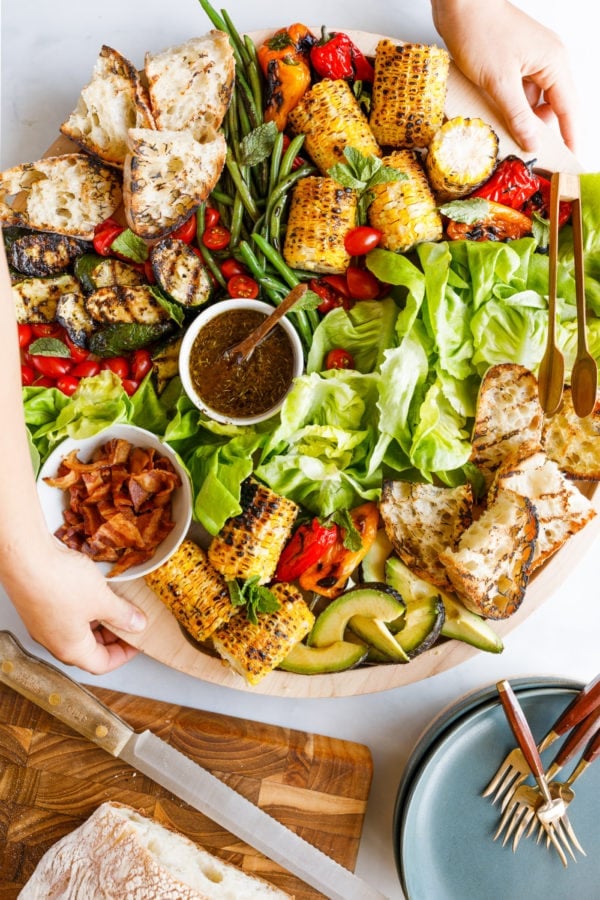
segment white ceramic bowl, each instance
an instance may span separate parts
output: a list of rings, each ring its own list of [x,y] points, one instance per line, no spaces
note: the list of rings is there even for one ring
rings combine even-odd
[[[210,418],[223,424],[253,425],[272,417],[281,409],[286,395],[282,396],[279,402],[263,413],[254,416],[238,417],[223,414],[211,408],[196,391],[190,377],[189,362],[191,350],[198,333],[210,320],[227,311],[237,309],[254,310],[270,315],[274,309],[272,305],[255,299],[235,298],[217,302],[200,312],[187,329],[181,345],[179,359],[179,372],[185,392],[197,408]],[[304,357],[302,345],[297,332],[286,315],[278,322],[286,333],[292,347],[294,360],[293,365],[293,378],[299,377],[304,372]]]
[[[172,500],[172,515],[175,525],[150,559],[129,569],[123,573],[106,580],[116,582],[127,581],[139,578],[159,567],[178,547],[186,535],[190,526],[192,514],[192,491],[189,477],[173,450],[150,431],[128,424],[115,424],[89,438],[80,440],[67,438],[51,453],[40,470],[37,481],[38,495],[48,528],[53,533],[64,523],[63,512],[68,504],[68,496],[66,492],[45,483],[43,478],[56,476],[62,459],[74,450],[78,450],[78,457],[83,461],[89,460],[96,449],[111,439],[123,439],[138,447],[155,449],[170,460],[181,479],[181,486],[174,490]],[[106,577],[113,564],[99,561],[95,563]]]

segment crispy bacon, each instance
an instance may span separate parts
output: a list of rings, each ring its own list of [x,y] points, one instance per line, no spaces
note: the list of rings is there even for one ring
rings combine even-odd
[[[68,505],[64,512],[64,523],[54,534],[66,545],[85,554],[94,560],[113,562],[109,577],[120,574],[152,557],[158,546],[175,526],[172,517],[172,496],[181,481],[170,460],[152,448],[136,447],[122,439],[112,439],[99,448],[87,464],[78,459],[76,450],[70,453],[61,463],[56,476],[45,478],[46,483],[65,491],[68,496]]]

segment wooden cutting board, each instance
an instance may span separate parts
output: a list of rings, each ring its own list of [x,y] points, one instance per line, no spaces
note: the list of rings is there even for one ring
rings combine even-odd
[[[323,896],[126,764],[113,757],[7,687],[0,685],[0,900],[14,900],[46,849],[80,824],[106,799],[127,803],[191,838],[209,851],[250,873],[264,877],[301,900]],[[98,688],[89,689],[137,730],[149,728],[347,868],[354,869],[372,775],[372,760],[367,746],[338,739],[197,710]]]

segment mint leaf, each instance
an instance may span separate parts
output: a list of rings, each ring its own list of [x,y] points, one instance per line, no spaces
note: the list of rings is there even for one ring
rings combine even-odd
[[[335,511],[322,522],[322,524],[334,523],[343,529],[343,543],[345,548],[351,551],[359,551],[362,547],[362,538],[354,523],[349,511],[345,509],[340,509]]]
[[[377,169],[369,180],[368,184],[369,188],[379,184],[390,183],[397,181],[407,180],[408,176],[403,172],[391,166],[385,166],[382,164],[380,168]]]
[[[263,585],[258,585],[259,577],[254,575],[241,584],[237,580],[227,581],[231,602],[235,606],[245,605],[247,618],[253,624],[258,624],[258,613],[268,614],[277,611],[281,604],[273,592]]]
[[[241,159],[242,164],[248,166],[255,166],[269,157],[272,152],[274,144],[278,134],[278,129],[274,121],[263,124],[259,126],[245,136],[240,143]]]
[[[389,183],[407,178],[406,174],[393,167],[384,165],[381,159],[373,154],[365,155],[352,147],[345,147],[343,152],[347,162],[336,164],[328,170],[328,174],[341,185],[357,191],[358,197],[357,225],[365,224],[367,220],[367,209],[373,199],[372,187],[379,184]]]
[[[293,312],[301,310],[310,310],[315,309],[323,302],[321,297],[319,297],[313,290],[307,290],[296,302],[293,307]]]
[[[122,255],[134,262],[141,263],[145,262],[148,258],[149,250],[147,245],[143,239],[134,234],[131,230],[127,228],[117,236],[110,246],[111,250]]]
[[[343,187],[348,187],[357,190],[363,190],[366,186],[366,182],[355,177],[347,165],[342,163],[336,164],[328,170],[328,174]]]
[[[70,353],[69,349],[64,342],[56,338],[39,338],[31,343],[27,349],[30,354],[39,356],[62,357],[66,358],[70,357]]]
[[[171,300],[161,289],[154,285],[150,286],[150,292],[160,305],[169,315],[172,320],[180,327],[182,326],[185,318],[185,310],[181,305]]]
[[[467,200],[458,200],[447,203],[439,207],[439,212],[444,216],[456,222],[467,224],[475,224],[480,222],[488,216],[490,211],[490,207],[488,201],[483,198],[472,198]]]

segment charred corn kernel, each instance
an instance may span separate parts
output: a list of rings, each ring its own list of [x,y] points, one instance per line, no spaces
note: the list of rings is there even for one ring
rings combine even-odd
[[[432,138],[443,122],[450,58],[447,51],[434,45],[411,43],[397,44],[388,39],[382,39],[377,43],[375,59],[375,72],[369,121],[372,132],[380,145],[398,148],[423,148],[428,146]]]
[[[282,550],[290,535],[299,507],[292,501],[279,495],[251,477],[242,483],[240,502],[242,513],[228,519],[218,535],[212,539],[208,552],[208,558],[213,567],[228,581],[238,578],[244,580],[258,575],[260,585],[270,581],[273,575]]]
[[[256,684],[283,661],[295,645],[301,641],[310,630],[314,622],[314,617],[299,591],[290,584],[277,583],[269,587],[281,604],[279,609],[269,614],[258,614],[258,624],[251,623],[243,611],[213,634],[213,647],[230,665],[252,685]]]
[[[289,115],[289,123],[295,132],[306,136],[303,148],[310,156],[323,175],[327,175],[330,168],[337,163],[346,161],[343,152],[346,146],[353,147],[366,156],[372,155],[381,156],[381,151],[356,98],[346,81],[323,79],[307,91]]]
[[[343,274],[349,266],[351,258],[344,246],[344,237],[357,223],[357,194],[353,189],[343,187],[331,177],[308,176],[300,180],[294,188],[290,206],[283,251],[284,259],[290,267],[326,274]]]
[[[411,150],[398,150],[383,159],[384,164],[397,169],[407,175],[406,179],[375,186],[372,190],[374,198],[368,209],[369,224],[383,233],[380,247],[397,252],[405,252],[421,242],[441,240],[443,230],[441,217],[438,211],[424,171],[415,152]]]
[[[224,580],[209,562],[205,551],[189,539],[184,541],[162,566],[145,576],[145,582],[171,611],[180,624],[198,641],[206,640],[214,631],[228,621],[238,611],[231,602],[228,588]]]
[[[495,167],[498,154],[498,138],[491,126],[479,118],[454,117],[445,122],[436,133],[428,148],[425,160],[425,166],[430,186],[438,201],[460,198],[471,192],[489,178]]]

